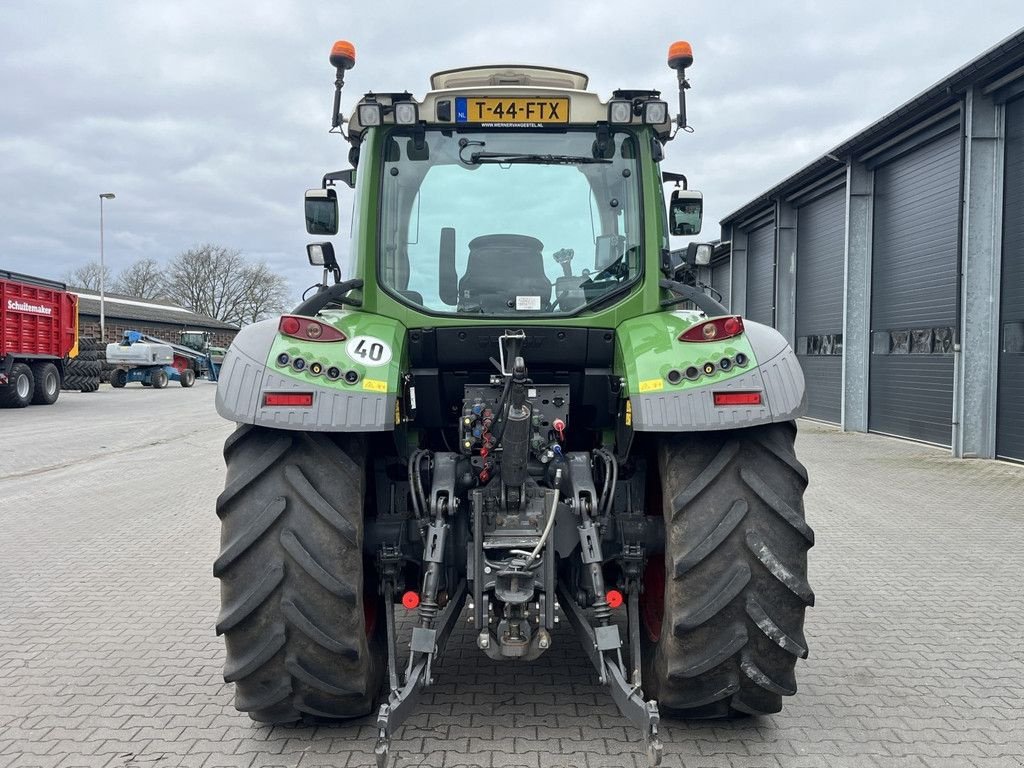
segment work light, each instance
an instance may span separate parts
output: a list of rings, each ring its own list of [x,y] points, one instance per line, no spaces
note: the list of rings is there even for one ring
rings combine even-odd
[[[358,108],[358,119],[361,126],[368,127],[381,126],[383,115],[382,105],[375,103],[369,104],[361,104]]]
[[[643,119],[645,123],[652,124],[661,124],[668,121],[668,107],[667,102],[661,101],[646,101],[643,107]]]
[[[399,102],[394,105],[394,112],[395,122],[400,125],[412,125],[418,122],[418,110],[417,105],[411,102]]]
[[[611,100],[608,107],[609,122],[615,124],[630,123],[632,119],[632,105],[630,101],[626,100]]]

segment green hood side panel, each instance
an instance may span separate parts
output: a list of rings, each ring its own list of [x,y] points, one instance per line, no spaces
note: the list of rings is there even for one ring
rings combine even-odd
[[[707,318],[697,312],[678,311],[646,315],[622,323],[617,330],[615,372],[625,380],[622,392],[624,400],[620,413],[620,431],[680,432],[737,429],[762,424],[792,420],[802,415],[806,407],[804,378],[795,354],[776,329],[746,320],[743,335],[728,339],[708,342],[682,342],[677,339],[687,328]],[[759,403],[716,406],[714,394],[719,393],[759,393]],[[693,380],[687,378],[686,372],[692,365],[700,374]],[[668,379],[673,371],[681,373],[675,385]]]
[[[327,310],[316,316],[319,321],[342,332],[347,340],[334,342],[311,342],[279,334],[270,349],[266,361],[267,367],[274,370],[282,376],[343,391],[360,391],[369,393],[397,395],[399,388],[400,375],[404,363],[406,328],[397,320],[361,311]],[[316,375],[309,371],[313,362],[319,362],[324,372],[334,366],[344,373],[352,370],[359,376],[355,384],[349,384],[343,378],[332,382],[323,373]],[[300,357],[305,363],[302,371],[297,371],[292,364],[279,365],[279,356],[286,354],[291,362]]]
[[[305,341],[280,334],[277,319],[258,322],[241,330],[226,355],[218,384],[216,407],[223,418],[236,422],[289,430],[336,432],[393,431],[399,420],[398,408],[401,372],[406,363],[405,328],[400,322],[362,311],[331,311],[323,312],[316,319],[345,333],[346,340],[334,342]],[[300,406],[267,406],[265,397],[269,393],[312,393],[312,404]],[[332,381],[326,374],[331,367],[339,369],[340,377]],[[358,378],[351,383],[345,381],[344,372],[354,372]],[[310,369],[314,363],[319,363],[322,372],[314,374]],[[295,358],[302,358],[304,365],[297,371],[294,363]],[[289,356],[285,364],[281,364],[281,354]]]
[[[615,372],[626,380],[626,392],[629,396],[664,391],[680,391],[724,382],[742,375],[744,371],[757,366],[753,349],[745,334],[721,341],[701,342],[683,342],[678,340],[680,335],[693,325],[705,319],[703,315],[694,311],[676,311],[644,315],[624,322],[617,328]],[[725,358],[735,362],[737,353],[746,356],[746,363],[742,366],[733,364],[728,371],[721,370],[720,362]],[[685,372],[692,366],[702,372],[696,380],[686,379]],[[678,383],[673,384],[668,380],[671,370],[684,374]],[[709,363],[715,366],[715,372],[707,376],[702,369]]]

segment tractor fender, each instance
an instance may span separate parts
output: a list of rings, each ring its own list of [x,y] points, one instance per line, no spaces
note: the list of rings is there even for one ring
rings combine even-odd
[[[623,323],[617,334],[617,357],[625,382],[624,393],[627,399],[621,414],[625,426],[637,431],[697,431],[734,429],[776,422],[790,421],[804,414],[806,407],[805,380],[795,353],[782,335],[774,328],[744,319],[744,332],[738,337],[713,342],[681,342],[679,335],[696,322],[706,318],[683,311],[642,317]],[[715,405],[714,393],[760,393],[760,404]],[[674,384],[675,372],[683,373],[695,366],[701,373],[695,381],[684,376]],[[708,375],[702,371],[707,364],[715,365],[715,373]],[[722,359],[729,361],[729,370],[722,370]]]
[[[401,384],[400,369],[404,353],[405,328],[397,321],[363,312],[328,311],[314,319],[341,332],[344,338],[337,341],[310,341],[289,337],[279,331],[280,318],[258,322],[243,328],[232,342],[224,358],[217,384],[216,409],[222,417],[234,422],[291,430],[341,432],[390,431],[400,420],[397,403]],[[267,394],[312,394],[310,405],[278,405],[267,402]],[[326,374],[334,368],[341,377],[332,379]],[[319,373],[314,372],[314,363],[319,363]]]

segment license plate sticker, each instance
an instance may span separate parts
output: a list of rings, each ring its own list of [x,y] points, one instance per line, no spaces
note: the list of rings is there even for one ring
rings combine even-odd
[[[516,125],[567,124],[569,120],[569,97],[503,97],[457,97],[455,101],[456,123],[471,123],[489,125]]]

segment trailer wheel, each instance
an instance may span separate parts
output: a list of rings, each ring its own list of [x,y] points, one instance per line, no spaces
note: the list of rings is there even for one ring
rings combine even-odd
[[[123,388],[126,386],[128,377],[127,371],[123,369],[114,369],[110,374],[110,383],[115,388]]]
[[[154,389],[161,389],[167,386],[168,380],[168,375],[164,370],[160,369],[153,372],[150,374],[151,383]]]
[[[803,631],[804,612],[815,600],[807,579],[807,550],[813,545],[814,533],[805,521],[802,500],[808,475],[794,454],[795,423],[784,423],[733,431],[672,436],[658,444],[658,462],[666,536],[665,556],[650,563],[645,577],[644,637],[650,668],[644,676],[645,687],[669,716],[708,717],[772,713],[781,710],[782,697],[796,693],[795,664],[808,653]]]
[[[8,384],[0,387],[0,407],[20,408],[28,406],[32,401],[35,384],[32,369],[24,363],[13,363],[8,376]]]
[[[192,387],[195,381],[195,373],[190,369],[185,369],[179,372],[180,386],[186,388]]]
[[[47,362],[33,365],[32,370],[34,377],[34,384],[32,398],[32,404],[49,405],[55,403],[59,396],[60,388],[60,374],[56,366],[52,363]]]
[[[242,425],[225,441],[226,486],[215,507],[222,523],[221,552],[212,569],[221,584],[221,612],[215,629],[226,641],[225,681],[235,683],[235,707],[259,722],[291,723],[306,716],[346,719],[368,715],[378,703],[386,667],[384,636],[385,622],[376,620],[378,600],[373,567],[364,564],[363,553],[366,442],[360,435],[334,435],[278,430]]]

